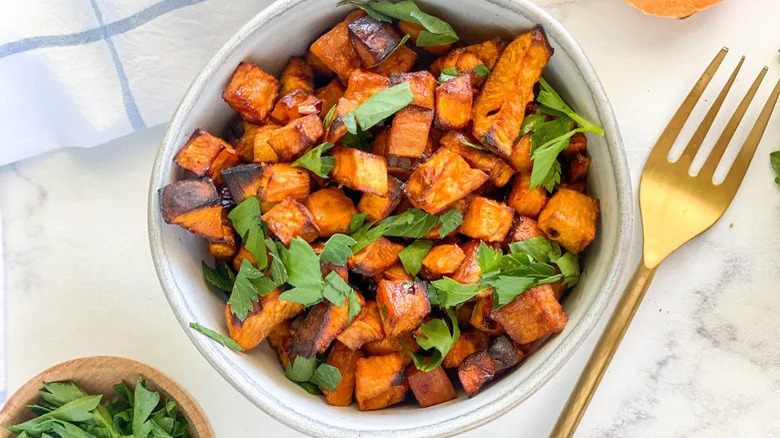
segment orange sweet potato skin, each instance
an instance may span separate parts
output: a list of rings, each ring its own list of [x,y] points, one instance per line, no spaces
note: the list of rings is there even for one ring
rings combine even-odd
[[[409,72],[412,68],[419,57],[416,52],[405,45],[399,47],[381,63],[371,68],[371,71],[385,76],[389,76],[395,73],[402,73]]]
[[[505,337],[501,337],[494,340],[488,349],[471,355],[461,362],[458,368],[458,377],[464,389],[470,397],[474,395],[480,390],[483,385],[491,380],[497,375],[518,364],[522,359],[521,352],[517,350],[509,339]]]
[[[422,283],[403,280],[399,281],[382,280],[377,284],[376,300],[379,307],[385,333],[387,337],[394,337],[417,329],[422,322],[424,317],[430,313],[431,308],[426,289]]]
[[[262,164],[263,174],[257,191],[257,195],[263,204],[272,205],[290,197],[297,199],[309,196],[311,183],[309,174],[304,168],[295,168],[286,163],[270,164]]]
[[[389,56],[399,44],[400,39],[392,26],[384,24],[367,15],[364,15],[348,24],[349,33],[353,46],[359,57],[363,66],[369,68],[379,64]]]
[[[380,356],[370,356],[358,360],[356,373],[355,394],[360,411],[380,409],[400,402],[404,400],[408,385],[404,371],[404,362],[399,352]]]
[[[237,165],[227,169],[222,172],[223,180],[229,189],[233,199],[237,203],[241,203],[248,197],[257,195],[258,190],[261,184],[263,176],[263,166],[256,164]]]
[[[175,224],[180,226],[195,234],[206,238],[212,241],[221,241],[224,235],[222,218],[223,208],[220,203],[220,198],[212,182],[207,179],[203,180],[182,180],[164,187],[159,191],[161,212],[166,223]]]
[[[390,76],[391,85],[397,85],[405,82],[409,82],[412,93],[413,99],[410,105],[417,106],[431,110],[434,109],[435,98],[434,95],[436,84],[436,80],[432,74],[427,71],[416,71],[418,72],[408,73],[394,74]]]
[[[323,353],[330,345],[348,326],[348,306],[346,298],[342,306],[337,306],[328,301],[321,302],[313,307],[306,315],[293,336],[291,352],[306,358],[310,358],[319,353]],[[365,302],[361,294],[356,294],[361,305]]]
[[[340,406],[345,407],[351,405],[354,393],[357,367],[357,362],[365,357],[361,350],[354,351],[349,348],[340,342],[336,341],[327,358],[326,363],[337,368],[341,375],[341,379],[335,390],[331,392],[324,388],[321,388],[328,404],[335,406]]]
[[[483,240],[489,242],[500,242],[504,240],[511,226],[514,213],[512,209],[504,204],[484,197],[474,196],[470,202],[469,207],[462,223],[459,229],[460,233],[473,238]]]
[[[465,257],[458,268],[456,270],[451,276],[452,279],[464,284],[473,284],[481,278],[481,270],[477,261],[476,258],[477,253],[482,242],[478,240],[471,240],[462,246],[462,250],[465,255]]]
[[[413,106],[409,106],[396,113],[387,137],[387,154],[405,157],[416,158],[421,158],[426,149],[429,133],[433,119],[433,110],[427,109],[423,107]]]
[[[262,297],[254,304],[254,308],[243,322],[233,315],[229,304],[225,308],[225,314],[231,338],[237,342],[245,350],[251,350],[261,343],[276,326],[283,321],[297,315],[303,311],[303,305],[285,301],[279,299],[280,291],[277,289]]]
[[[353,350],[359,349],[364,345],[370,342],[381,340],[385,337],[378,306],[376,302],[372,300],[368,300],[353,321],[337,338],[342,343]]]
[[[433,247],[423,259],[420,276],[428,280],[435,280],[441,278],[442,276],[454,273],[458,268],[465,258],[465,254],[461,248],[454,244],[441,244]]]
[[[569,251],[576,254],[584,250],[595,238],[596,229],[599,213],[599,201],[581,193],[561,187],[550,200],[539,215],[538,226],[546,235],[549,239],[557,242]]]
[[[232,149],[232,147],[221,139],[212,135],[204,130],[197,129],[193,133],[185,145],[179,151],[174,158],[174,161],[181,167],[188,170],[201,177],[206,175],[210,168],[213,162],[222,151],[228,148]]]
[[[348,234],[352,217],[359,213],[352,201],[339,189],[334,187],[330,187],[315,192],[302,200],[302,204],[307,207],[312,217],[314,224],[318,228],[320,236],[325,237],[338,233]]]
[[[388,189],[387,162],[385,158],[374,154],[351,148],[335,147],[332,154],[335,160],[335,165],[331,173],[332,179],[352,189],[382,196],[386,196]]]
[[[299,202],[293,199],[287,198],[275,205],[267,212],[262,215],[262,219],[268,224],[268,229],[272,233],[283,243],[288,246],[294,237],[300,237],[306,241],[311,242],[318,237],[319,233],[308,209]]]
[[[445,368],[456,368],[467,357],[472,354],[486,349],[488,345],[488,335],[480,331],[475,330],[471,330],[466,332],[462,333],[445,357],[441,365]]]
[[[440,129],[445,130],[460,130],[465,128],[471,119],[471,111],[473,103],[473,92],[470,77],[470,75],[461,75],[438,86],[435,91],[436,106],[435,115],[435,126]]]
[[[419,371],[415,365],[410,365],[407,369],[406,374],[409,385],[421,408],[423,408],[447,402],[456,398],[456,392],[448,376],[440,366],[429,372]]]
[[[285,126],[274,131],[268,139],[268,143],[276,153],[281,161],[292,161],[298,158],[309,149],[314,146],[324,133],[323,125],[317,114],[310,114],[291,121]]]
[[[295,57],[291,57],[281,74],[280,78],[281,88],[280,95],[285,96],[297,90],[310,94],[314,91],[313,81],[314,77],[314,69],[303,59]]]
[[[268,343],[276,353],[282,367],[284,369],[286,368],[287,364],[294,360],[294,356],[291,352],[291,344],[296,324],[293,324],[292,320],[287,319],[276,325],[266,337]]]
[[[367,213],[366,220],[370,222],[383,220],[389,216],[401,202],[403,195],[402,189],[403,185],[401,181],[394,177],[388,176],[388,190],[386,196],[381,196],[370,193],[364,193],[361,198],[357,206],[358,211]]]
[[[237,68],[222,95],[223,99],[246,120],[252,123],[260,124],[272,109],[279,94],[279,82],[276,78],[265,72],[257,65],[253,63],[241,62]]]
[[[369,277],[376,275],[383,272],[391,267],[398,262],[398,254],[404,249],[403,245],[391,241],[384,237],[381,237],[356,253],[348,259],[348,265],[351,271]]]
[[[548,199],[546,189],[540,186],[530,190],[530,173],[524,173],[516,176],[512,185],[512,189],[507,199],[507,204],[515,210],[518,214],[534,218],[538,216],[542,209],[546,204]]]
[[[493,312],[493,318],[505,329],[507,334],[517,343],[524,344],[538,340],[548,335],[561,332],[565,327],[568,320],[556,298],[550,284],[545,284],[531,289],[517,296],[513,301]]]
[[[464,141],[472,143],[476,143],[476,139],[466,134],[454,131],[449,131],[440,138],[440,143],[445,147],[459,154],[473,167],[487,173],[492,183],[497,187],[502,187],[507,184],[515,173],[514,169],[505,161],[492,153],[476,149],[467,145]]]

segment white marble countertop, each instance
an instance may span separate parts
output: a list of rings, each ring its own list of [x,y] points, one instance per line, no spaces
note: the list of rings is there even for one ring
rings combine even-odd
[[[13,391],[35,373],[58,362],[84,355],[107,354],[131,357],[161,369],[185,385],[202,404],[218,436],[236,438],[302,436],[262,413],[236,392],[203,360],[179,327],[160,289],[149,254],[146,229],[146,198],[149,173],[163,128],[156,127],[90,150],[63,150],[0,169],[0,200],[5,262],[8,386]],[[775,114],[751,169],[730,210],[713,229],[672,256],[661,268],[576,435],[582,437],[648,437],[779,436],[780,428],[780,317],[780,188],[774,184],[767,153],[780,148],[780,114]],[[777,31],[780,7],[777,0],[731,0],[686,20],[672,21],[643,16],[619,0],[538,0],[567,26],[590,56],[610,96],[623,133],[635,188],[646,154],[686,92],[721,45],[732,49],[716,82],[722,82],[741,54],[748,55],[742,74],[715,125],[720,127],[762,64],[771,68],[757,99],[764,99],[780,73],[780,35]],[[527,401],[494,422],[462,435],[466,437],[546,437],[598,336],[595,332],[554,378]],[[2,147],[25,147],[5,138]],[[714,85],[704,97],[710,101],[717,90]],[[736,140],[743,140],[746,130],[739,129]],[[746,116],[753,124],[756,108]]]

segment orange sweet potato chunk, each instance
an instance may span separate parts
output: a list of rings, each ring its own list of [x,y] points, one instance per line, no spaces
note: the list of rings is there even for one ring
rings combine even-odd
[[[530,289],[519,295],[512,301],[494,312],[493,317],[506,331],[509,336],[517,343],[524,344],[538,340],[548,335],[561,332],[565,327],[568,320],[561,306],[555,298],[553,290],[549,284],[545,284]]]
[[[418,352],[422,349],[417,343],[412,332],[409,332],[396,337],[385,337],[379,340],[365,343],[362,348],[367,354],[372,355],[378,355],[378,356],[395,353],[400,353],[402,356],[405,364],[411,363],[411,359],[406,352],[404,345],[413,352]]]
[[[311,65],[301,58],[295,57],[291,57],[288,63],[285,67],[280,76],[280,80],[281,88],[280,95],[285,96],[297,90],[310,94],[314,93],[314,86],[313,82],[314,76],[314,70]]]
[[[387,161],[384,157],[352,148],[335,147],[332,154],[335,160],[335,165],[331,173],[332,179],[352,189],[381,196],[386,196],[388,191]]]
[[[533,219],[529,217],[520,215],[516,215],[514,221],[512,229],[507,237],[507,243],[517,242],[537,237],[544,235],[538,226],[537,222]]]
[[[291,167],[288,163],[278,163],[276,164],[262,164],[262,177],[257,192],[259,198],[264,204],[272,205],[288,197],[296,198],[296,199],[305,197],[309,195],[311,184],[309,174],[304,168]]]
[[[515,172],[514,170],[508,163],[491,152],[483,151],[467,145],[465,142],[475,144],[476,140],[470,135],[454,131],[449,131],[442,137],[440,141],[443,146],[459,154],[467,161],[470,166],[483,171],[487,173],[492,183],[497,187],[502,187],[507,184]]]
[[[323,238],[338,233],[348,234],[352,217],[358,213],[352,201],[340,189],[333,187],[317,190],[301,202],[307,207],[311,214],[314,222]]]
[[[250,264],[257,268],[257,262],[253,254],[248,251],[244,245],[242,244],[233,260],[233,268],[237,271],[239,271],[244,259],[247,260]]]
[[[256,64],[248,62],[241,62],[237,68],[222,95],[223,99],[246,120],[252,123],[259,124],[263,121],[271,110],[279,94],[279,81],[271,75],[265,72]]]
[[[435,113],[435,126],[440,129],[445,130],[460,130],[465,128],[471,119],[471,112],[473,101],[473,91],[470,78],[470,75],[460,75],[438,86],[435,91],[436,108]]]
[[[510,155],[524,117],[526,105],[534,98],[533,87],[538,80],[544,67],[552,54],[552,50],[542,29],[537,28],[516,37],[505,49],[495,65],[473,107],[473,134],[486,146],[495,152],[505,156]]]
[[[512,147],[511,153],[506,157],[506,161],[519,173],[528,174],[532,173],[533,163],[530,150],[531,146],[531,142],[530,140],[531,134],[528,134],[521,137]]]
[[[507,204],[511,207],[518,213],[525,216],[533,217],[537,217],[547,202],[547,192],[545,188],[540,186],[530,190],[530,173],[524,173],[518,175],[515,179],[512,185],[512,189],[507,199]]]
[[[359,105],[366,101],[371,96],[391,86],[390,79],[382,75],[368,71],[357,69],[350,74],[347,87],[343,97],[352,101]]]
[[[268,140],[281,126],[271,123],[257,128],[254,139],[254,145],[252,161],[256,163],[278,163],[280,160],[278,155],[268,142]]]
[[[423,283],[403,280],[382,280],[377,284],[376,300],[379,307],[385,333],[387,337],[395,337],[414,330],[423,322],[423,318],[430,313],[431,308],[426,289]]]
[[[465,244],[462,248],[465,257],[456,271],[450,276],[454,280],[464,284],[469,284],[474,283],[481,278],[481,270],[476,259],[476,255],[482,242],[478,240],[472,240]]]
[[[365,15],[348,24],[349,34],[354,48],[361,60],[362,65],[366,68],[372,67],[380,63],[384,60],[393,52],[400,42],[400,38],[391,25],[382,23],[367,15]]]
[[[494,302],[493,288],[479,292],[476,297],[469,322],[474,328],[491,336],[502,336],[505,332],[504,328],[493,318],[492,313]]]
[[[355,394],[359,409],[363,411],[379,409],[398,403],[404,400],[407,389],[407,385],[404,369],[404,361],[400,353],[393,353],[388,355],[366,357],[358,360],[356,373]]]
[[[488,335],[480,331],[475,330],[471,330],[466,332],[462,333],[445,357],[442,363],[444,368],[455,368],[467,357],[472,354],[486,349],[488,345]]]
[[[293,336],[291,352],[309,359],[317,354],[325,352],[330,345],[348,326],[348,304],[346,298],[342,306],[337,306],[329,301],[323,301],[313,307],[306,315]],[[357,294],[360,303],[364,303],[363,296]]]
[[[370,222],[383,220],[390,215],[400,203],[403,196],[403,190],[402,192],[403,183],[395,177],[388,176],[388,190],[385,196],[381,196],[370,193],[363,193],[357,207],[358,211],[367,213],[366,220]]]
[[[424,27],[416,23],[402,20],[398,22],[398,27],[402,34],[408,34],[412,42],[416,44],[418,36],[420,31],[424,30]],[[447,44],[421,47],[421,49],[436,55],[442,55],[447,53],[453,44],[449,43]]]
[[[595,238],[596,229],[599,213],[599,201],[576,191],[564,188],[560,188],[550,200],[539,215],[538,226],[549,239],[557,242],[566,249],[575,254],[584,250]]]
[[[428,372],[418,370],[414,364],[408,366],[406,374],[409,385],[421,408],[423,408],[446,402],[455,399],[457,395],[451,381],[441,366],[438,367]]]
[[[339,99],[344,96],[345,88],[338,79],[334,79],[326,85],[316,90],[315,96],[322,102],[321,107],[321,111],[320,113],[323,118],[326,116],[333,106],[337,104]]]
[[[372,300],[368,300],[353,321],[337,338],[342,343],[353,350],[359,349],[364,345],[370,342],[382,340],[385,337],[378,306],[376,302]]]
[[[270,346],[276,353],[282,367],[284,369],[294,358],[290,350],[291,346],[292,337],[294,333],[294,326],[290,319],[283,321],[273,328],[266,338]]]
[[[439,214],[456,202],[478,188],[489,178],[487,174],[477,169],[472,169],[460,155],[445,148],[440,148],[437,152],[415,170],[410,176],[406,184],[405,192],[414,206],[432,214]]]
[[[198,129],[193,133],[188,141],[174,157],[174,161],[181,167],[192,172],[201,177],[206,175],[212,164],[222,150],[229,148],[232,149],[229,144],[205,131]]]
[[[472,199],[462,224],[459,229],[460,233],[473,238],[483,240],[489,242],[500,242],[504,240],[511,226],[514,213],[512,209],[504,204],[484,197],[475,196]]]
[[[317,114],[310,114],[291,121],[285,126],[274,131],[268,139],[268,143],[276,153],[281,161],[292,161],[303,155],[306,151],[314,146],[324,133],[323,123],[319,118]]]
[[[486,350],[471,355],[461,362],[458,368],[458,377],[464,389],[470,397],[475,395],[481,388],[486,383],[493,379],[495,376],[504,372],[516,365],[522,360],[521,352],[519,352],[508,338],[504,337],[500,337],[492,341],[490,347]]]
[[[311,214],[306,207],[294,199],[287,198],[274,206],[268,211],[262,215],[262,219],[268,224],[268,229],[272,233],[283,243],[288,246],[293,238],[300,237],[306,241],[311,242],[318,237],[318,230],[312,220]]]
[[[348,22],[341,22],[314,42],[310,48],[311,53],[323,64],[330,70],[336,73],[343,82],[347,83],[348,78],[351,71],[360,66],[360,59],[352,44],[349,33]]]
[[[287,319],[294,317],[303,311],[303,305],[285,301],[279,299],[280,291],[277,289],[264,296],[260,297],[258,302],[254,303],[253,309],[244,321],[240,321],[232,312],[229,303],[225,308],[225,314],[231,338],[237,342],[246,351],[254,348],[264,340],[278,324]]]
[[[420,275],[427,280],[435,280],[455,272],[466,257],[462,249],[458,246],[454,244],[441,244],[433,247],[423,259]]]
[[[425,152],[428,140],[429,133],[434,115],[433,110],[417,106],[409,106],[396,113],[387,137],[387,154],[404,157],[417,158],[421,158]]]
[[[625,0],[630,4],[646,14],[668,18],[681,19],[686,18],[697,12],[701,11],[721,2],[723,0],[684,0],[680,1],[666,0]]]
[[[255,136],[259,126],[243,120],[241,122],[241,136],[234,144],[235,150],[241,159],[246,162],[252,162],[254,155],[254,148]]]
[[[311,114],[319,115],[322,105],[322,101],[312,94],[301,89],[297,89],[285,95],[277,102],[270,116],[274,121],[281,124],[285,124],[292,120]]]
[[[246,164],[232,167],[223,171],[222,175],[224,183],[228,187],[233,199],[237,204],[242,202],[248,197],[257,195],[258,189],[262,183],[263,175],[263,167],[258,164]]]
[[[566,183],[569,184],[583,183],[585,180],[591,164],[591,159],[584,155],[577,155],[569,160],[566,173]]]
[[[213,161],[210,167],[206,173],[206,176],[212,179],[217,184],[221,185],[223,181],[221,173],[225,170],[239,164],[241,159],[234,148],[228,145],[223,149],[221,150]]]
[[[493,38],[495,39],[488,40],[481,43],[464,47],[464,50],[468,53],[474,53],[488,69],[492,70],[500,56],[508,45],[507,41],[501,38]]]
[[[434,109],[435,98],[434,95],[436,84],[436,80],[430,72],[426,71],[419,71],[411,73],[392,74],[390,77],[391,85],[397,85],[405,82],[409,82],[413,97],[413,100],[410,105],[417,106],[428,109]]]
[[[227,210],[223,208],[221,213],[222,223],[222,236],[219,240],[213,239],[209,241],[208,252],[220,260],[231,259],[237,254],[237,245],[235,237],[235,232],[229,219]]]
[[[405,73],[411,70],[418,58],[417,53],[405,44],[396,49],[391,55],[387,57],[384,61],[370,69],[372,72],[386,76],[390,76],[395,73]]]
[[[216,189],[211,181],[205,180],[183,180],[168,185],[160,189],[161,212],[166,223],[178,225],[197,235],[213,240],[220,241],[223,237],[223,226],[221,201]]]
[[[398,260],[398,255],[404,248],[402,244],[395,243],[384,237],[381,237],[365,247],[348,259],[348,265],[351,271],[370,277],[383,272],[393,266]]]
[[[338,369],[341,375],[341,379],[333,392],[329,391],[325,388],[321,388],[328,404],[334,406],[340,406],[345,407],[352,404],[355,385],[355,380],[358,360],[365,357],[362,351],[358,350],[354,351],[340,342],[336,341],[326,361],[327,364],[333,366]]]

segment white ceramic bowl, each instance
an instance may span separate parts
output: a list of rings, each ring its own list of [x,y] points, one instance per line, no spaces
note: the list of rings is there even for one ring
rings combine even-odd
[[[291,54],[303,55],[311,42],[347,14],[349,7],[336,7],[337,0],[279,0],[254,17],[212,58],[191,85],[176,112],[165,135],[154,166],[150,187],[148,219],[151,250],[160,281],[174,312],[195,345],[220,374],[253,403],[278,420],[302,432],[319,437],[429,437],[454,435],[494,419],[530,396],[559,369],[593,327],[612,294],[627,255],[632,218],[632,199],[626,161],[616,121],[602,86],[586,56],[570,34],[548,14],[527,0],[417,0],[421,8],[450,22],[464,40],[477,42],[495,36],[511,37],[538,24],[544,27],[555,53],[544,74],[576,110],[605,127],[605,137],[589,136],[589,151],[593,158],[588,190],[602,202],[598,237],[583,258],[584,273],[580,284],[564,299],[563,306],[570,320],[566,328],[511,373],[500,378],[469,400],[463,393],[457,400],[424,409],[412,404],[371,412],[328,406],[321,397],[313,397],[286,379],[273,352],[265,345],[247,354],[236,354],[186,327],[192,320],[213,328],[225,327],[222,303],[205,288],[201,273],[201,259],[208,259],[205,241],[163,221],[159,209],[158,189],[180,177],[172,158],[196,127],[220,133],[233,113],[220,96],[238,62],[248,59],[256,62],[272,74],[279,74]]]

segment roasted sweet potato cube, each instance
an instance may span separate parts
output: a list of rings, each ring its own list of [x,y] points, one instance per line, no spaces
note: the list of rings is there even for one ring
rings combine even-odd
[[[335,112],[327,128],[326,136],[325,137],[328,142],[337,143],[348,133],[348,129],[344,122],[344,117],[349,113],[355,110],[360,105],[356,102],[344,97],[338,99]]]
[[[405,45],[400,46],[389,56],[381,63],[371,68],[371,71],[385,76],[389,76],[395,73],[402,73],[409,72],[412,68],[419,57],[416,52],[408,47]]]
[[[290,319],[283,321],[273,328],[266,338],[271,348],[275,351],[283,369],[294,359],[291,351],[292,338],[294,333],[293,325]]]
[[[360,59],[352,44],[349,33],[348,23],[341,22],[314,42],[310,48],[311,53],[323,64],[330,70],[336,73],[343,82],[347,83],[348,78],[351,71],[360,66]]]
[[[330,345],[348,326],[348,301],[346,298],[342,306],[337,306],[326,300],[314,306],[305,316],[300,326],[295,332],[292,342],[292,352],[306,358],[313,358],[316,354],[325,352]],[[362,296],[357,294],[360,302],[364,303]]]
[[[296,199],[308,196],[310,192],[310,179],[309,174],[304,168],[292,167],[286,163],[271,164],[273,165],[263,164],[262,167],[263,171],[261,181],[257,191],[258,196],[262,202],[270,205],[279,202],[288,197],[296,198]]]
[[[418,72],[394,74],[390,76],[391,85],[397,85],[405,82],[409,82],[413,97],[413,100],[410,105],[417,106],[428,109],[434,109],[435,98],[434,95],[436,84],[436,80],[432,74],[427,71],[416,71]]]
[[[237,342],[245,350],[251,350],[261,343],[278,324],[303,312],[303,305],[278,299],[281,292],[277,289],[262,297],[255,303],[253,309],[247,317],[242,321],[233,315],[229,303],[225,308],[225,314],[231,338]]]
[[[310,51],[312,50],[307,50],[306,57],[306,61],[314,70],[315,76],[320,77],[333,75],[334,73],[330,68],[315,55]]]
[[[271,119],[278,123],[285,124],[292,120],[311,114],[319,115],[322,106],[322,102],[312,94],[300,89],[298,89],[288,94],[283,96],[276,104],[270,115]]]
[[[263,167],[258,164],[246,164],[232,167],[224,170],[222,173],[224,184],[228,187],[233,199],[237,204],[242,202],[248,197],[257,195],[258,189],[263,178]]]
[[[247,162],[253,162],[254,152],[255,136],[259,127],[246,121],[242,120],[240,129],[241,135],[235,143],[235,149],[241,159]]]
[[[227,210],[223,208],[221,215],[222,219],[222,237],[218,240],[214,239],[210,240],[208,249],[209,253],[219,259],[231,259],[237,254],[237,247],[234,230],[228,216]]]
[[[339,99],[344,96],[345,88],[338,79],[334,79],[326,85],[316,90],[315,96],[322,102],[320,114],[324,118],[335,104],[337,104]]]
[[[229,148],[232,149],[229,144],[205,131],[197,129],[186,143],[175,156],[174,161],[181,167],[188,170],[201,177],[206,175],[212,164],[222,150]]]
[[[493,288],[479,292],[476,297],[469,322],[474,328],[491,336],[502,336],[505,332],[503,328],[492,316],[492,312],[494,304]]]
[[[483,240],[489,242],[500,242],[504,240],[512,224],[512,220],[514,215],[514,210],[506,205],[484,197],[475,196],[472,199],[462,224],[459,229],[460,233],[473,238]]]
[[[545,188],[541,186],[530,189],[530,173],[517,174],[517,176],[512,185],[512,189],[507,199],[507,204],[521,215],[528,216],[533,218],[537,217],[547,202],[547,192]]]
[[[400,353],[393,353],[381,356],[372,356],[359,359],[357,364],[355,394],[359,409],[363,411],[379,409],[398,403],[404,400],[407,389],[407,384],[404,369],[404,362]]]
[[[575,155],[568,163],[566,178],[567,183],[577,183],[585,181],[592,160],[588,157],[583,155]]]
[[[383,237],[381,237],[356,253],[348,261],[348,265],[351,271],[370,277],[383,272],[395,264],[398,260],[398,254],[404,249],[403,245],[395,243]]]
[[[347,87],[343,97],[355,102],[360,105],[371,96],[391,86],[390,79],[382,75],[363,70],[357,69],[350,74]]]
[[[245,119],[251,123],[260,124],[271,110],[279,94],[279,83],[276,78],[265,72],[256,64],[248,62],[242,62],[238,66],[229,83],[222,94],[222,98]]]
[[[351,405],[355,387],[355,380],[358,360],[365,357],[362,351],[358,350],[354,351],[340,342],[336,341],[327,358],[326,363],[338,369],[341,375],[341,379],[335,390],[331,392],[325,388],[321,388],[328,404],[334,406],[340,406],[345,407]]]
[[[454,399],[458,396],[449,378],[441,366],[438,367],[428,372],[418,370],[414,364],[408,366],[406,374],[409,385],[421,408],[423,408],[446,402]]]
[[[268,139],[268,143],[276,153],[281,161],[293,161],[309,149],[314,146],[324,133],[323,123],[319,118],[317,114],[310,114],[291,121],[285,126],[274,131]]]
[[[448,131],[440,140],[441,144],[451,150],[458,153],[468,162],[470,166],[483,171],[488,174],[492,183],[497,187],[502,187],[507,184],[516,171],[505,161],[492,153],[469,146],[464,142],[473,143],[477,141],[469,135],[454,131]]]
[[[314,69],[303,59],[295,57],[291,57],[288,63],[285,67],[280,76],[280,80],[281,88],[280,95],[285,96],[299,89],[304,93],[313,94],[314,90],[313,82],[314,76]]]
[[[405,186],[405,192],[414,206],[432,214],[439,214],[483,184],[489,178],[487,174],[477,169],[472,169],[460,155],[445,148],[441,148],[411,174]]]
[[[311,214],[306,207],[294,199],[287,198],[277,204],[268,211],[262,215],[262,219],[268,224],[268,229],[283,243],[289,246],[291,240],[296,237],[300,237],[309,243],[318,237],[318,230],[312,220]]]
[[[465,258],[465,254],[461,248],[454,244],[441,244],[433,247],[423,259],[420,275],[427,280],[435,280],[440,278],[445,275],[453,274],[461,264]]]
[[[400,39],[392,27],[384,24],[367,15],[365,15],[353,21],[348,26],[349,32],[352,43],[364,67],[369,68],[378,64],[388,57],[394,50],[399,45]]]
[[[426,148],[429,133],[433,119],[433,110],[428,109],[416,106],[409,106],[396,113],[387,137],[387,151],[388,155],[416,158],[421,158]]]
[[[544,67],[552,54],[552,50],[542,29],[536,28],[518,36],[508,45],[495,65],[473,107],[473,134],[486,146],[495,152],[505,156],[510,155],[524,117],[526,105],[534,98],[533,87],[538,80]]]
[[[495,39],[488,40],[481,43],[464,47],[464,50],[468,53],[472,53],[476,55],[488,69],[493,69],[497,61],[504,50],[507,46],[508,42],[501,38],[493,38]]]
[[[511,153],[506,157],[506,161],[519,173],[530,174],[532,170],[533,166],[530,149],[531,148],[530,133],[521,137],[512,147]]]
[[[425,285],[421,282],[383,280],[377,284],[376,300],[379,307],[385,333],[387,337],[393,337],[417,329],[422,322],[424,317],[428,315],[431,309]]]
[[[517,296],[514,300],[493,312],[493,318],[505,329],[507,334],[516,342],[522,344],[533,342],[548,335],[561,332],[565,327],[568,320],[556,298],[550,285],[546,284],[532,288]]]
[[[352,189],[381,196],[386,196],[388,191],[387,161],[384,157],[352,148],[337,147],[333,149],[333,156],[335,160],[335,165],[331,173],[332,179]]]
[[[414,278],[407,272],[403,266],[400,261],[395,264],[383,272],[375,275],[373,278],[377,283],[383,279],[390,280],[397,280],[410,281]]]
[[[480,390],[483,385],[491,380],[497,375],[518,364],[522,359],[522,357],[509,339],[505,337],[501,337],[494,340],[488,349],[471,355],[461,362],[458,368],[458,377],[464,389],[470,397],[474,395]]]
[[[572,158],[578,155],[587,155],[587,139],[584,133],[580,132],[576,133],[570,138],[568,147],[561,153],[567,158]]]
[[[311,214],[315,224],[319,230],[321,236],[326,237],[338,233],[348,234],[352,217],[359,213],[352,201],[340,189],[333,187],[329,187],[315,192],[301,201],[307,207]]]
[[[223,184],[221,173],[225,170],[234,166],[240,163],[240,158],[235,149],[229,145],[222,149],[214,160],[206,173],[206,176],[212,179],[217,184]]]
[[[467,357],[473,353],[485,350],[488,345],[488,335],[478,330],[471,330],[461,334],[455,343],[444,358],[442,365],[445,368],[455,368]]]
[[[239,271],[244,259],[247,260],[250,264],[257,268],[257,262],[253,254],[248,251],[244,245],[242,244],[233,260],[233,268],[237,271]]]
[[[178,225],[197,235],[213,240],[221,240],[223,236],[222,207],[220,197],[211,180],[203,180],[183,180],[166,186],[159,190],[162,215],[166,223]]]
[[[370,193],[363,193],[357,207],[358,211],[367,213],[366,221],[379,221],[388,217],[399,204],[403,196],[403,190],[402,192],[403,183],[395,177],[388,176],[388,190],[385,196],[381,196]]]
[[[416,23],[402,20],[398,22],[398,27],[402,34],[408,34],[412,42],[416,44],[418,36],[420,31],[424,30],[424,27]],[[449,43],[448,44],[444,44],[432,46],[425,46],[420,48],[435,55],[442,55],[447,53],[453,44]]]
[[[544,235],[538,227],[537,221],[529,217],[520,215],[515,215],[513,227],[507,238],[507,243],[517,242],[537,237]]]
[[[383,355],[395,353],[400,353],[404,359],[404,364],[411,363],[411,359],[406,352],[405,345],[411,352],[418,352],[422,349],[417,343],[412,332],[409,332],[397,337],[385,337],[379,340],[365,343],[362,348],[368,355]]]
[[[377,303],[373,300],[369,300],[362,306],[361,311],[352,322],[337,338],[342,343],[353,350],[360,349],[364,344],[375,341],[381,340],[385,337]]]
[[[435,115],[435,126],[440,129],[447,130],[460,130],[465,128],[471,119],[471,110],[473,102],[473,92],[469,75],[461,75],[438,86],[435,91],[436,106]]]
[[[539,215],[538,226],[546,235],[549,239],[557,242],[566,249],[575,254],[584,250],[595,238],[596,226],[599,214],[599,201],[576,191],[564,188],[560,188],[546,205]]]
[[[476,255],[482,242],[478,240],[471,240],[462,246],[465,257],[456,271],[451,276],[451,278],[461,283],[468,284],[474,283],[481,278],[481,270],[476,259]]]
[[[253,154],[252,161],[256,163],[276,163],[280,161],[279,157],[275,151],[268,142],[268,140],[281,126],[274,124],[268,124],[257,128],[255,133]]]

